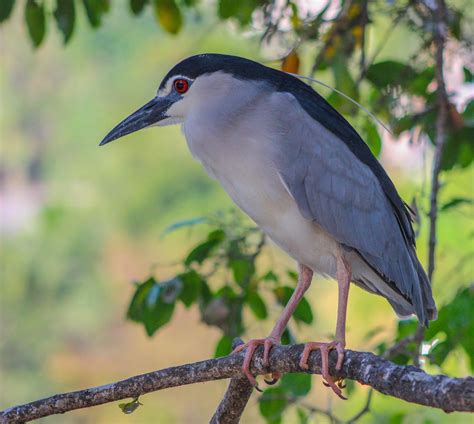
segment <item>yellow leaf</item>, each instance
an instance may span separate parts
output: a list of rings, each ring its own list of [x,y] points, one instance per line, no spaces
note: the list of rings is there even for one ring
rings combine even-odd
[[[292,50],[288,56],[287,56],[283,59],[281,67],[282,71],[297,74],[299,70],[300,62],[299,56],[295,50]]]
[[[180,30],[182,26],[182,17],[181,12],[175,1],[176,0],[155,0],[154,5],[155,18],[162,27],[168,32],[172,34],[177,34]]]

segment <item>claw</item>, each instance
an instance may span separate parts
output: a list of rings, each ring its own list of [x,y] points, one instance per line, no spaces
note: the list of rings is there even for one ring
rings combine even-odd
[[[341,370],[344,358],[344,344],[340,342],[320,343],[322,342],[310,342],[305,344],[303,352],[300,361],[300,367],[305,370],[308,369],[308,361],[311,351],[319,349],[321,353],[321,363],[322,361],[321,372],[324,386],[331,388],[337,396],[344,400],[348,399],[342,395],[341,389],[345,387],[343,380],[344,379],[338,378],[334,381],[329,372],[329,352],[335,348],[338,354],[338,359],[336,367],[336,370]]]
[[[253,356],[256,349],[260,344],[264,346],[263,364],[266,368],[269,364],[269,354],[272,346],[279,343],[278,340],[274,340],[273,338],[266,338],[264,339],[250,339],[247,343],[240,345],[234,349],[232,353],[237,353],[247,349],[245,355],[243,364],[242,369],[244,373],[247,377],[249,381],[259,392],[263,391],[259,388],[254,376],[250,373],[250,367]],[[269,384],[275,384],[278,380],[281,374],[277,373],[272,373],[272,379],[269,383],[265,380]]]
[[[272,373],[272,380],[268,380],[266,379],[264,380],[267,385],[273,385],[277,383],[281,377],[281,373],[279,372],[276,372]]]

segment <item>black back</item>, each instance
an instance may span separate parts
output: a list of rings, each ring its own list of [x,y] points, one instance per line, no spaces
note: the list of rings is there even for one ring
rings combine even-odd
[[[414,232],[412,227],[410,212],[398,193],[393,183],[383,168],[360,136],[347,120],[310,86],[298,78],[286,73],[240,57],[218,54],[202,54],[189,57],[176,65],[170,70],[161,83],[160,88],[164,87],[169,78],[179,74],[194,79],[201,75],[220,71],[228,73],[239,79],[252,80],[262,80],[274,86],[277,91],[291,93],[310,116],[343,141],[355,156],[359,160],[369,167],[378,180],[393,209],[404,237],[408,245],[415,246]]]

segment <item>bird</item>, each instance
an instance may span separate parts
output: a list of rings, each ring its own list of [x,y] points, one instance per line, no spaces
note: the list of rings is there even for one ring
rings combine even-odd
[[[337,371],[342,368],[346,343],[346,315],[350,283],[355,284],[370,293],[385,297],[399,317],[415,315],[424,327],[438,315],[429,280],[416,254],[413,225],[414,213],[399,195],[394,184],[362,138],[346,119],[309,85],[296,76],[242,57],[207,52],[186,58],[174,66],[161,81],[156,96],[113,128],[99,144],[103,145],[146,127],[180,124],[191,154],[200,162],[211,177],[218,180],[233,201],[285,252],[297,262],[298,276],[296,288],[269,336],[240,345],[234,352],[245,351],[242,370],[252,384],[259,388],[250,368],[256,347],[264,345],[263,363],[268,366],[272,346],[279,345],[283,333],[296,307],[310,286],[314,273],[335,279],[338,285],[337,319],[334,341],[305,343],[299,366],[307,370],[309,354],[314,350],[320,349],[322,361],[322,377],[337,395],[343,398],[339,382],[329,374],[329,352],[337,351]]]

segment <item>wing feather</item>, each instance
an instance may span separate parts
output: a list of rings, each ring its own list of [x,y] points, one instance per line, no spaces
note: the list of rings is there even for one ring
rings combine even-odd
[[[384,280],[388,284],[414,305],[415,310],[421,321],[425,321],[422,293],[417,266],[417,262],[413,262],[413,248],[404,235],[392,205],[376,176],[368,166],[357,158],[344,142],[305,112],[291,94],[281,92],[274,95],[274,105],[279,111],[280,126],[285,129],[275,153],[275,164],[282,179],[297,203],[303,216],[316,222],[342,244],[357,251],[363,258]],[[304,123],[298,127],[291,124],[295,122]]]

